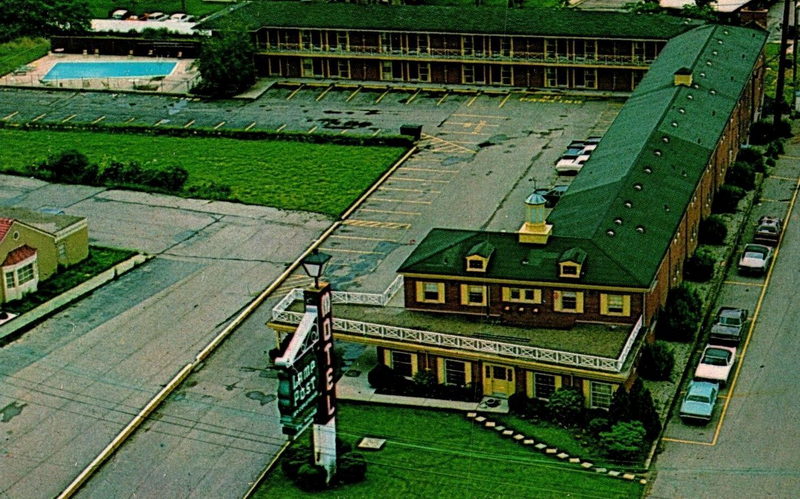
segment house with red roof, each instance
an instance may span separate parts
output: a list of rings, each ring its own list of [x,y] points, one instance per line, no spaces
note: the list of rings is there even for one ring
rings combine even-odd
[[[40,282],[45,280],[57,272],[59,266],[69,266],[81,261],[88,255],[88,225],[85,218],[60,214],[43,213],[26,209],[0,207],[0,303],[19,299],[28,293],[36,291]]]

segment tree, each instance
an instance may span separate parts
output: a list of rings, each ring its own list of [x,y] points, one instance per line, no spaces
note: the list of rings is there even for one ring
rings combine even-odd
[[[643,347],[638,371],[640,375],[646,379],[659,381],[664,380],[669,380],[674,366],[674,355],[671,349],[663,342],[657,341],[653,343],[647,344]]]
[[[669,293],[666,305],[660,313],[656,327],[656,336],[661,339],[686,342],[691,340],[698,326],[702,302],[696,291],[685,284],[672,289]]]
[[[684,275],[686,279],[698,282],[707,282],[713,277],[714,269],[716,262],[716,257],[713,251],[709,247],[699,246],[691,257],[686,260],[684,268]]]
[[[229,97],[245,90],[254,84],[255,78],[254,49],[247,33],[228,31],[206,40],[202,44],[199,58],[196,63],[199,72],[202,78],[201,83],[193,90],[198,93],[219,97]]]
[[[727,235],[727,227],[723,218],[718,215],[710,215],[710,216],[702,220],[699,225],[699,242],[702,244],[719,245],[723,244]]]
[[[566,426],[573,426],[580,421],[584,408],[584,396],[580,391],[572,387],[565,387],[557,389],[551,396],[547,403],[547,409],[550,414],[551,419]]]
[[[0,42],[4,42],[23,36],[48,36],[81,33],[88,31],[90,27],[90,10],[86,0],[0,0]]]
[[[661,424],[650,393],[649,389],[645,388],[641,379],[637,379],[629,391],[621,386],[615,393],[609,410],[608,417],[611,423],[628,422],[635,421],[641,423],[645,431],[645,437],[651,441],[657,437],[661,429]]]

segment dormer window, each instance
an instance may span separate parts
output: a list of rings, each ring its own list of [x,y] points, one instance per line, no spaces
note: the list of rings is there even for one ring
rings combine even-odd
[[[466,272],[486,272],[488,267],[489,261],[494,251],[494,247],[487,242],[482,242],[472,247],[467,253],[466,259]]]
[[[578,279],[582,276],[584,264],[587,256],[586,252],[579,248],[570,248],[563,253],[559,259],[559,277],[573,279]]]

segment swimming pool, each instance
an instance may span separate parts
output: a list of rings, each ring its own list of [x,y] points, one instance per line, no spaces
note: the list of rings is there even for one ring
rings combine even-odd
[[[67,79],[96,78],[138,78],[164,76],[170,75],[178,62],[146,62],[120,61],[118,62],[57,62],[43,78],[44,81]]]

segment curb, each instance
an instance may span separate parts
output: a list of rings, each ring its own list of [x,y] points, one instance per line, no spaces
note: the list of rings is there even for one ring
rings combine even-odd
[[[154,257],[151,255],[138,254],[121,262],[101,273],[29,311],[0,326],[0,346],[5,344],[15,339],[35,324],[61,310],[65,307],[81,299],[100,287],[144,263]]]

